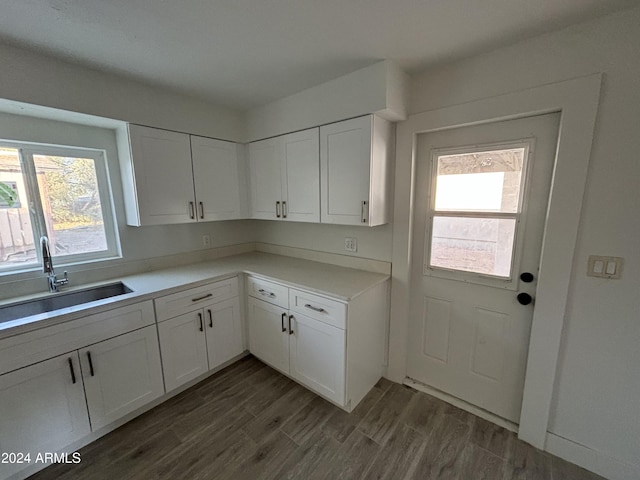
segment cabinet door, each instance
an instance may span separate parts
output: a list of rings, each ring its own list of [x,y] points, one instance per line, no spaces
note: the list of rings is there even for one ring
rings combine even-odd
[[[252,354],[279,370],[287,374],[289,373],[289,341],[287,327],[287,311],[274,305],[252,298],[248,298],[248,311],[250,350]]]
[[[319,128],[314,128],[282,136],[282,145],[282,197],[283,203],[282,220],[320,223],[320,176],[319,153]]]
[[[90,433],[90,428],[77,351],[57,357],[0,376],[0,452],[15,452],[30,453],[32,463],[38,452],[56,452],[75,441]],[[29,465],[0,463],[0,478],[5,478]]]
[[[212,369],[240,354],[244,351],[242,335],[240,307],[240,303],[239,296],[231,299],[215,304],[205,308],[206,332],[207,349],[209,362],[209,368]]]
[[[277,137],[270,139],[254,142],[249,145],[249,161],[251,201],[251,218],[262,219],[281,219],[282,194],[281,189],[281,160],[280,139]],[[276,205],[277,201],[280,205],[278,209]]]
[[[158,324],[158,329],[165,385],[168,392],[183,384],[207,372],[208,368],[206,340],[204,329],[205,321],[202,309],[166,320]]]
[[[93,432],[104,426],[145,405],[163,394],[164,390],[156,326],[152,325],[99,343],[80,350],[80,356],[88,408]]]
[[[345,345],[346,340],[345,331],[303,315],[296,313],[291,316],[290,353],[290,360],[291,376],[318,393],[334,401],[340,405],[344,405],[345,399],[345,370],[346,366]]]
[[[140,224],[146,225],[195,222],[193,178],[189,136],[185,134],[134,125],[129,125],[130,142],[133,165],[133,174],[135,181]]]
[[[242,160],[238,154],[239,146],[235,143],[195,136],[191,136],[191,147],[198,221],[238,219],[243,216],[241,207],[243,203],[242,196],[247,193],[241,190],[243,185],[242,178],[244,174]]]
[[[372,117],[366,116],[324,126],[320,128],[321,188],[321,223],[328,223],[352,225],[360,225],[367,224],[369,202],[371,151]]]

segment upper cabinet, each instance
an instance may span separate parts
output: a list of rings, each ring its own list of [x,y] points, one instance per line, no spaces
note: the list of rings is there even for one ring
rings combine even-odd
[[[244,218],[246,188],[245,183],[243,146],[234,143],[130,124],[129,131],[131,163],[122,166],[123,183],[128,224],[138,226]]]
[[[376,226],[389,222],[391,173],[392,165],[392,126],[390,122],[373,115],[366,116],[327,125],[320,127],[321,200],[321,222],[334,224]]]
[[[255,142],[249,144],[249,162],[251,202],[251,218],[306,222],[320,222],[320,207],[319,128],[313,128],[307,130]]]

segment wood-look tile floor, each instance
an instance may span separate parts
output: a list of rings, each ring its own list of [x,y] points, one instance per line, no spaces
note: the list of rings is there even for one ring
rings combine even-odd
[[[535,449],[518,440],[513,433],[425,394],[382,379],[351,414],[344,412],[252,357],[247,357],[82,449],[82,462],[77,465],[54,465],[32,476],[31,480],[112,479],[122,480],[195,479],[290,479],[319,480],[349,479],[570,480],[592,480],[601,478],[574,465]]]

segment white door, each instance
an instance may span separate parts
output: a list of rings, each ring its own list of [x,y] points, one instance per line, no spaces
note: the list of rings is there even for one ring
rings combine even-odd
[[[56,357],[0,376],[0,452],[30,454],[32,465],[38,452],[55,452],[90,433],[90,428],[77,352],[75,351],[69,354]],[[0,462],[0,478],[6,478],[29,464],[10,463],[6,458],[7,462]]]
[[[290,343],[290,363],[291,375],[299,381],[320,394],[343,406],[345,401],[345,372],[346,368],[345,345],[345,331],[296,312],[290,316],[290,329],[289,333]]]
[[[408,370],[408,377],[468,402],[515,423],[519,421],[534,301],[527,305],[520,304],[517,295],[526,304],[525,294],[534,297],[559,124],[559,113],[425,134],[419,136],[416,177]]]
[[[249,160],[251,205],[252,209],[251,218],[260,219],[280,219],[282,214],[281,173],[281,160],[280,137],[254,142],[249,145]]]
[[[321,189],[321,215],[322,223],[329,223],[353,225],[363,225],[362,219],[369,216],[366,211],[368,207],[370,188],[371,145],[372,133],[372,116],[366,116],[320,127]]]
[[[191,146],[195,192],[197,207],[197,216],[199,221],[225,220],[242,218],[241,203],[241,178],[243,174],[241,161],[238,157],[238,145],[232,142],[224,141],[201,137],[191,136]]]
[[[287,310],[254,298],[248,298],[248,317],[250,352],[254,355],[275,368],[287,374],[289,373],[289,342],[287,324]]]
[[[282,175],[282,216],[283,220],[320,223],[320,192],[319,135],[319,128],[310,129],[282,136],[283,164],[281,169]]]
[[[162,395],[164,391],[156,326],[152,325],[99,343],[79,350],[92,431],[95,431],[106,425],[143,406]]]
[[[206,334],[207,348],[209,363],[209,368],[213,369],[218,366],[240,354],[244,351],[242,335],[240,308],[240,303],[239,296],[231,299],[221,302],[205,308],[205,318],[207,325]]]
[[[208,371],[207,350],[205,334],[205,319],[202,309],[166,320],[158,324],[158,330],[166,390],[170,391]]]
[[[141,225],[184,223],[195,221],[195,208],[192,167],[189,136],[185,134],[130,124],[129,129],[132,159],[134,167],[134,175],[139,205]]]

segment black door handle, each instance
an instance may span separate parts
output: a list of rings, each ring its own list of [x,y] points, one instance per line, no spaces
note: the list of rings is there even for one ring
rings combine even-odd
[[[208,309],[209,321],[209,327],[212,328],[213,328],[213,324],[212,313],[211,309]]]
[[[532,273],[528,272],[524,272],[520,275],[520,278],[523,282],[527,283],[531,283],[534,279],[534,275]]]
[[[68,358],[68,362],[70,370],[72,381],[73,384],[77,383],[76,382],[76,378],[74,369],[73,364],[73,362],[71,358]]]
[[[294,317],[293,315],[289,315],[289,322],[288,320],[289,326],[289,335],[295,334],[292,328],[292,324],[291,322]]]
[[[517,296],[517,301],[522,305],[528,305],[533,302],[533,297],[527,293],[519,293]]]
[[[285,323],[286,313],[282,313],[281,317],[281,321],[282,331],[283,333],[287,331],[286,326],[285,328]]]
[[[92,376],[92,378],[95,374],[91,356],[90,352],[88,350],[87,355],[89,364],[90,372],[90,376]]]
[[[198,313],[199,323],[199,331],[202,332],[204,331],[203,324],[203,320],[202,313]]]

